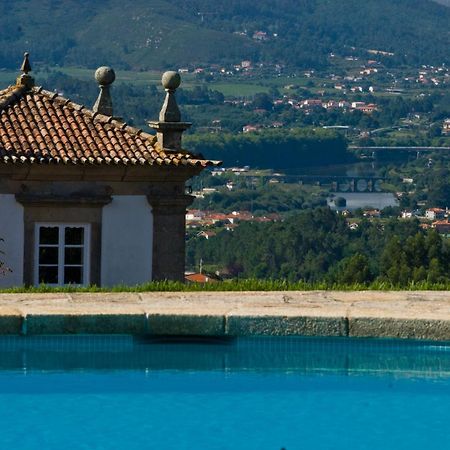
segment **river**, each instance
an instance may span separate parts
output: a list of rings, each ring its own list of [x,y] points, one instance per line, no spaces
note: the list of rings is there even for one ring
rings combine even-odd
[[[360,208],[365,208],[382,209],[389,206],[398,206],[399,203],[394,194],[390,193],[350,193],[336,193],[334,198],[341,197],[346,199],[347,203],[346,207],[340,208],[336,208],[331,197],[327,200],[329,206],[335,210],[342,210],[347,209],[351,211]]]

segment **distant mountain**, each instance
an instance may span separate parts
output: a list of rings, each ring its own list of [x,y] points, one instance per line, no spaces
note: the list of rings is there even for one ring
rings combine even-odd
[[[296,67],[319,67],[327,65],[329,52],[341,54],[366,54],[368,49],[394,53],[386,59],[391,64],[449,63],[449,37],[450,9],[431,0],[280,0],[225,0],[214,2],[210,0],[107,0],[100,1],[82,0],[0,0],[0,67],[17,67],[24,49],[32,52],[32,60],[52,65],[70,65],[93,67],[103,64],[111,64],[118,68],[131,68],[137,70],[158,69],[216,63],[221,64],[239,62],[244,59],[265,63],[274,62]]]

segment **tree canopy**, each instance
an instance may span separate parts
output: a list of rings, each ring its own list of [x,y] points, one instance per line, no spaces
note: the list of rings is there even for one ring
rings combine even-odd
[[[205,264],[214,265],[235,276],[245,278],[301,280],[311,282],[323,280],[340,283],[368,283],[374,280],[386,281],[396,285],[403,286],[410,282],[448,282],[450,270],[450,244],[434,230],[424,231],[415,220],[406,221],[390,219],[382,223],[363,220],[355,230],[351,230],[344,218],[327,208],[322,207],[301,212],[279,223],[243,223],[233,231],[223,231],[207,240],[200,238],[191,239],[188,243],[187,264],[193,267],[202,259]]]

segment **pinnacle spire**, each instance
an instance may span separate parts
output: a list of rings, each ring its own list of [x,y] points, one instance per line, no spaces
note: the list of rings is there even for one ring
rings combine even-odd
[[[34,78],[28,73],[32,71],[31,65],[29,59],[29,53],[25,51],[24,55],[24,59],[21,66],[20,71],[21,69],[22,74],[17,78],[16,83],[18,86],[23,86],[28,89],[33,87],[34,85]]]
[[[163,74],[162,79],[162,84],[166,92],[166,95],[164,103],[159,115],[159,120],[162,122],[181,122],[181,115],[174,95],[176,90],[180,86],[181,80],[179,73],[174,71],[168,71]]]
[[[27,74],[32,71],[31,65],[29,59],[29,54],[30,53],[26,52],[24,54],[24,59],[22,65],[20,69],[24,74]]]
[[[148,123],[157,133],[157,138],[161,148],[163,148],[175,151],[180,151],[182,147],[182,133],[191,126],[191,123],[181,122],[181,114],[175,98],[175,92],[181,83],[181,79],[178,72],[170,71],[164,73],[162,77],[162,84],[166,92],[166,96],[161,110],[159,116],[159,121],[152,121]]]
[[[97,69],[95,73],[95,78],[99,85],[100,91],[99,95],[93,107],[93,111],[99,113],[110,116],[113,116],[113,106],[112,99],[110,91],[110,85],[114,82],[115,78],[115,73],[113,69],[106,66],[102,66]]]

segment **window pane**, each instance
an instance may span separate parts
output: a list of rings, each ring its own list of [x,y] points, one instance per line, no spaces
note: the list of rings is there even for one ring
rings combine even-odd
[[[40,266],[39,269],[39,283],[50,284],[58,284],[58,268],[57,266],[45,267]]]
[[[65,267],[64,270],[64,284],[82,284],[83,282],[83,278],[82,274],[83,272],[83,268],[81,267]]]
[[[65,250],[65,260],[64,264],[67,265],[82,265],[83,263],[83,248],[71,248],[66,247]]]
[[[84,236],[84,228],[80,227],[68,227],[66,228],[65,229],[65,244],[68,245],[81,245],[83,244]]]
[[[44,264],[57,265],[58,263],[58,247],[40,247],[39,250],[39,264]]]
[[[40,227],[39,234],[39,243],[42,244],[58,245],[59,241],[59,228],[57,227]]]

